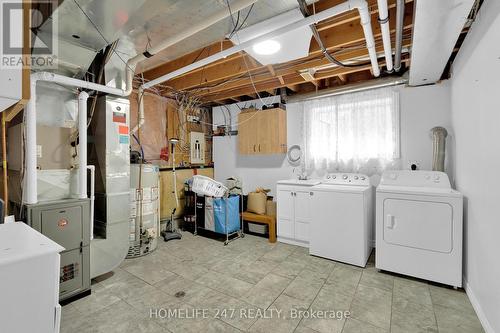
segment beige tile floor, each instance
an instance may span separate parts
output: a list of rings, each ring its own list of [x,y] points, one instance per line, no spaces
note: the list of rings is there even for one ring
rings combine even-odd
[[[270,245],[266,239],[248,235],[231,243],[225,247],[219,241],[183,232],[183,240],[166,243],[162,241],[155,252],[147,256],[126,261],[112,273],[93,282],[91,295],[63,307],[61,332],[173,332],[295,332],[299,333],[430,332],[484,332],[465,293],[426,282],[376,271],[372,258],[364,269],[308,255],[307,249],[280,243]],[[319,311],[323,311],[323,318],[310,318]],[[334,310],[342,313],[336,318],[329,318]],[[303,316],[294,316],[300,309]]]

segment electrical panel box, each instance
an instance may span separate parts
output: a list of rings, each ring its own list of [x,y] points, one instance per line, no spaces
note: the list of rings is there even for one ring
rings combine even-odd
[[[69,200],[54,201],[29,205],[27,205],[27,224],[66,249],[61,253],[60,278],[60,300],[62,300],[90,291],[90,210],[89,199],[67,199]]]
[[[190,132],[190,163],[193,164],[204,164],[205,162],[205,134],[201,132]]]

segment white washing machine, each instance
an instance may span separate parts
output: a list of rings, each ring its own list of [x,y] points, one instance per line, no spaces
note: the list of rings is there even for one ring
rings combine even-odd
[[[313,196],[311,203],[312,218],[310,225],[310,236],[309,253],[318,256],[363,267],[365,266],[370,255],[373,245],[373,188],[370,184],[369,176],[349,173],[337,173],[328,175],[322,182],[311,189]]]
[[[403,274],[450,285],[456,287],[462,287],[462,235],[463,197],[461,193],[452,189],[447,175],[443,172],[427,171],[390,171],[384,173],[376,192],[376,268]]]

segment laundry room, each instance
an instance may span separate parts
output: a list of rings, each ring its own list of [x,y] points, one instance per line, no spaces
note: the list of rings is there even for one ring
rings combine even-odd
[[[500,177],[498,90],[500,86],[500,3],[493,0],[61,0],[1,0],[0,5],[0,130],[2,143],[0,185],[0,332],[18,333],[129,332],[201,332],[392,333],[421,332],[500,333],[500,252],[498,212]]]

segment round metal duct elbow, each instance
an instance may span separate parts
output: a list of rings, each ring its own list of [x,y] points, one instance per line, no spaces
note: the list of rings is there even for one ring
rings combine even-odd
[[[432,171],[439,171],[444,172],[445,154],[446,138],[448,134],[447,130],[443,127],[433,127],[431,131],[433,139],[433,148]]]

